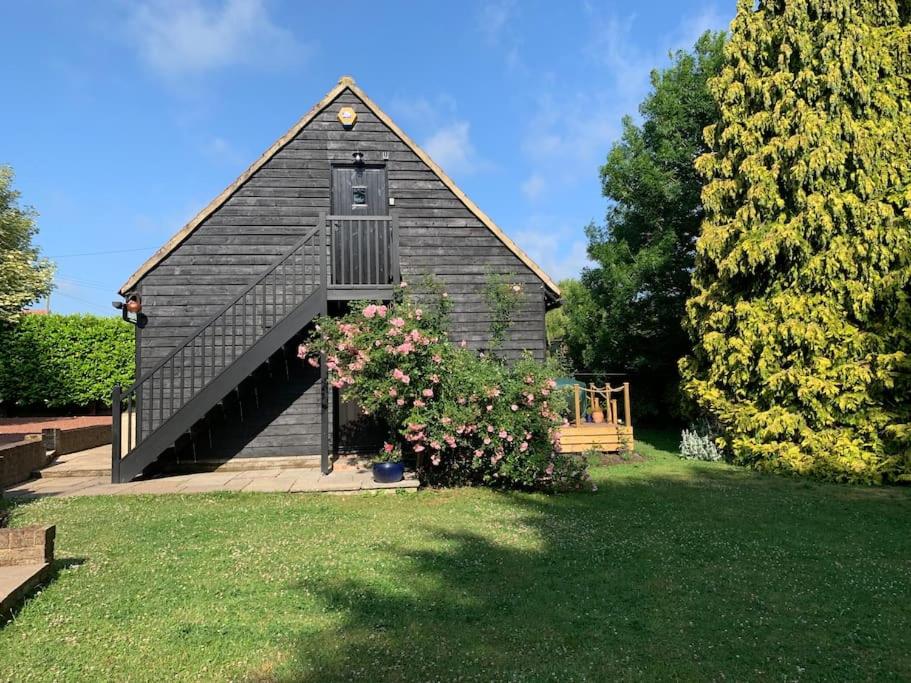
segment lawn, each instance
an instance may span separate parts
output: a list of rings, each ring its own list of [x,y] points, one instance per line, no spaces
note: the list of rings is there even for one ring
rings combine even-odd
[[[56,522],[61,567],[55,580],[0,631],[0,679],[19,680],[540,680],[769,679],[782,680],[911,679],[911,490],[854,488],[764,476],[722,465],[683,462],[672,455],[673,440],[662,434],[643,434],[637,447],[649,460],[594,470],[598,493],[551,496],[463,490],[360,496],[241,494],[50,499],[15,508],[12,524]]]

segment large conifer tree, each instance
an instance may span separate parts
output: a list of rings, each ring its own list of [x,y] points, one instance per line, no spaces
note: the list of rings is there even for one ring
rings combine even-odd
[[[911,319],[911,45],[907,3],[891,0],[741,0],[725,54],[726,66],[710,86],[721,111],[721,121],[705,130],[711,152],[698,159],[697,167],[708,179],[702,196],[706,215],[698,242],[693,295],[687,306],[687,326],[696,348],[681,364],[685,391],[716,420],[737,461],[772,470],[812,474],[838,480],[875,481],[892,479],[911,473],[909,446]]]

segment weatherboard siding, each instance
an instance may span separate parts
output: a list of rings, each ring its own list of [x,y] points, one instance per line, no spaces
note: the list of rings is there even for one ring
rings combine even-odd
[[[545,299],[543,282],[460,201],[422,160],[365,106],[355,94],[346,89],[254,174],[173,251],[141,278],[136,288],[141,294],[148,323],[140,336],[141,371],[148,371],[318,223],[318,215],[330,209],[331,164],[350,163],[353,150],[364,152],[366,163],[386,163],[389,196],[394,198],[400,226],[400,262],[403,280],[416,284],[427,274],[443,282],[453,303],[451,335],[455,341],[465,340],[473,349],[489,346],[490,314],[483,297],[488,273],[500,273],[524,288],[520,303],[513,315],[513,324],[502,351],[512,357],[527,349],[542,359],[545,347]],[[259,443],[268,444],[267,451],[252,447],[237,455],[278,454],[285,448],[297,453],[301,435],[288,429],[287,420],[307,430],[318,423],[319,383],[306,386],[281,421],[275,420],[261,429]],[[359,117],[354,129],[346,131],[339,125],[335,115],[341,105],[353,106]]]

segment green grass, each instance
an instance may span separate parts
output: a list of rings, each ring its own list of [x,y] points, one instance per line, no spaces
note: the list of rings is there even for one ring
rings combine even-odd
[[[906,679],[911,678],[911,649],[907,644],[911,615],[911,490],[866,489],[770,477],[722,465],[683,462],[666,451],[675,441],[657,433],[640,435],[639,449],[649,461],[594,470],[598,493],[552,496],[460,490],[369,496],[242,494],[45,500],[14,509],[13,524],[56,522],[61,567],[55,580],[0,630],[0,679],[17,680],[555,680],[756,679],[791,680]]]

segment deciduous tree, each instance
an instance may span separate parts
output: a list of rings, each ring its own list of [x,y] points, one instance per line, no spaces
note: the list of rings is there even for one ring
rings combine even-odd
[[[39,250],[31,243],[37,231],[36,213],[32,208],[19,206],[19,192],[12,187],[13,173],[9,166],[0,166],[0,324],[17,318],[22,309],[50,292],[54,266],[47,260],[39,257]]]
[[[613,146],[601,171],[603,194],[611,202],[603,226],[588,226],[589,254],[595,265],[581,274],[585,291],[566,296],[567,344],[577,368],[598,372],[634,372],[638,417],[676,412],[678,400],[677,361],[690,347],[681,323],[690,287],[695,242],[702,216],[700,195],[702,180],[693,169],[693,160],[707,150],[702,129],[718,119],[717,108],[705,85],[708,79],[720,72],[724,34],[707,32],[698,40],[692,52],[677,52],[670,67],[652,73],[652,91],[641,104],[642,124],[625,118],[622,139]]]

